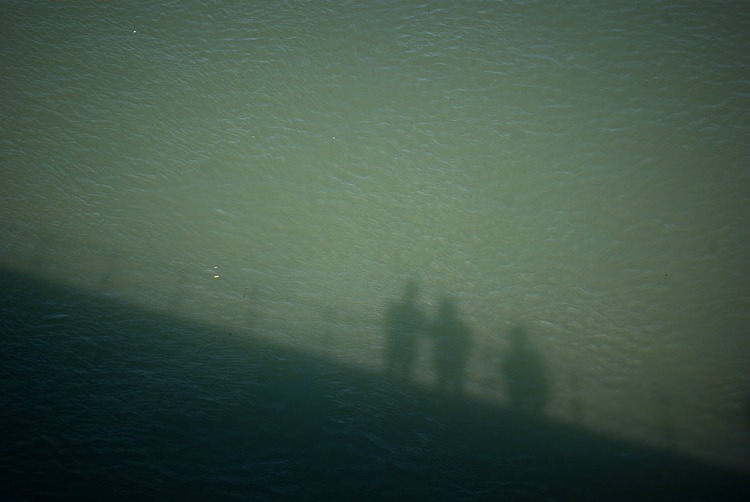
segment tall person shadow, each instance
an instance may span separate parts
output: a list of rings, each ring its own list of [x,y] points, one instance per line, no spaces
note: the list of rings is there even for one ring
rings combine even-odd
[[[417,301],[419,293],[419,284],[412,279],[405,286],[401,300],[390,305],[387,311],[385,322],[386,339],[385,356],[386,374],[400,383],[409,383],[417,356],[418,336],[423,329],[425,321],[423,312],[419,307]]]
[[[503,358],[501,370],[503,375],[510,406],[514,411],[531,416],[542,416],[549,397],[549,385],[546,367],[540,354],[530,339],[523,326],[517,326],[512,329],[509,337],[510,345],[508,351]]]
[[[432,339],[434,354],[433,361],[437,382],[438,391],[446,396],[457,397],[461,396],[464,391],[465,378],[471,337],[469,328],[459,316],[457,307],[453,299],[444,299],[441,303],[436,317],[430,326],[429,334]]]

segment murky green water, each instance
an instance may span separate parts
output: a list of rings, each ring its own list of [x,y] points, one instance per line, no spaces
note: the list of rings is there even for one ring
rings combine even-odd
[[[551,420],[724,466],[749,469],[750,375],[747,370],[750,290],[747,285],[750,101],[749,14],[744,2],[530,2],[385,2],[229,2],[128,6],[5,2],[2,11],[0,159],[4,179],[0,187],[0,267],[217,329],[221,335],[257,339],[377,375],[387,374],[387,308],[400,298],[409,279],[420,285],[413,305],[423,313],[428,334],[444,297],[452,297],[466,340],[465,355],[455,359],[466,398],[513,407],[512,376],[529,370],[507,370],[510,353],[536,368],[525,392],[543,394],[541,414]],[[428,392],[440,382],[434,338],[418,335],[408,364],[410,383]],[[515,348],[511,334],[521,329],[529,347]]]

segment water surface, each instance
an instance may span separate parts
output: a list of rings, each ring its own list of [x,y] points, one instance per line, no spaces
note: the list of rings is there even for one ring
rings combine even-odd
[[[333,386],[338,403],[361,375],[389,376],[387,313],[411,280],[419,285],[414,305],[425,317],[408,363],[408,377],[395,386],[426,397],[441,388],[441,365],[460,369],[461,398],[515,416],[529,407],[539,420],[743,473],[750,468],[747,280],[750,100],[748,10],[742,2],[565,2],[433,2],[411,5],[386,3],[323,2],[142,4],[140,8],[53,2],[6,3],[2,9],[0,160],[4,179],[0,187],[0,264],[16,285],[3,304],[3,343],[16,396],[40,396],[25,402],[10,397],[5,417],[66,415],[75,424],[81,394],[43,376],[69,374],[78,358],[109,372],[111,342],[122,348],[121,389],[93,397],[81,422],[105,441],[109,419],[96,415],[102,399],[115,399],[182,421],[174,429],[200,431],[200,412],[186,406],[183,394],[139,401],[138,382],[150,381],[160,390],[190,379],[193,397],[227,400],[228,379],[282,371],[266,358],[253,366],[250,347],[313,358],[318,377],[330,370],[353,372]],[[12,447],[52,452],[65,433],[21,428]],[[466,348],[437,343],[435,324],[465,334]],[[106,303],[82,316],[80,302],[66,303],[69,290]],[[278,404],[277,415],[294,417],[305,393]],[[27,359],[21,354],[56,354],[60,342],[71,358]],[[162,318],[139,338],[138,316]],[[439,313],[446,297],[456,306],[451,318]],[[114,316],[103,320],[113,339],[97,328],[96,315]],[[529,405],[522,395],[543,396],[541,405]],[[86,388],[96,373],[84,372],[78,384]],[[201,327],[198,333],[175,327],[175,322]],[[270,375],[264,392],[283,384]],[[207,380],[191,380],[197,364]],[[217,352],[199,364],[207,345]],[[344,432],[324,445],[352,439]],[[382,463],[393,466],[394,456],[383,453]],[[144,458],[133,458],[127,465],[148,465]],[[21,305],[23,293],[39,299]],[[293,462],[291,452],[275,461]],[[460,478],[456,487],[476,486]]]

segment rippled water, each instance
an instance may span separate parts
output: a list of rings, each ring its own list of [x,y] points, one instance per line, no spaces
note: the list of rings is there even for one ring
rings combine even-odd
[[[744,472],[750,468],[747,275],[750,101],[748,11],[742,2],[489,2],[384,2],[190,3],[130,6],[5,2],[2,10],[0,159],[4,178],[0,188],[0,264],[5,278],[2,341],[8,383],[2,419],[14,430],[3,454],[5,492],[33,497],[33,484],[52,472],[49,491],[75,492],[110,459],[122,475],[90,489],[94,498],[111,489],[128,498],[127,481],[146,476],[137,493],[162,495],[178,484],[238,497],[305,497],[306,482],[319,487],[307,493],[334,496],[359,490],[379,497],[489,497],[582,496],[570,486],[597,482],[530,475],[561,467],[542,460],[541,445],[589,444],[579,461],[596,464],[594,451],[622,448],[594,438]],[[427,320],[413,350],[408,382],[388,380],[387,313],[411,279],[420,287],[414,304]],[[487,423],[519,426],[518,391],[544,396],[537,429],[525,429],[511,454],[490,449],[513,441]],[[445,297],[452,298],[467,342],[465,360],[430,337],[435,323],[460,331],[438,313]],[[459,368],[463,396],[443,400],[436,353]],[[509,371],[514,331],[526,333],[519,369]],[[353,486],[326,489],[334,479],[349,476]],[[455,432],[454,426],[483,432],[485,439]],[[211,463],[222,466],[202,478],[194,473]],[[497,474],[513,464],[520,470],[508,478]],[[514,388],[513,375],[534,383]],[[466,465],[447,476],[457,458]]]

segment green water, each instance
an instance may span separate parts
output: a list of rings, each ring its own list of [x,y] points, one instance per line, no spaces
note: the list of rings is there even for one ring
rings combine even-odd
[[[1,8],[0,126],[0,267],[152,312],[208,326],[225,336],[256,339],[374,375],[386,374],[384,317],[410,278],[420,283],[418,305],[428,319],[437,319],[440,299],[450,295],[469,334],[463,386],[467,398],[502,407],[513,403],[502,364],[511,349],[510,334],[521,326],[532,344],[546,381],[544,416],[550,420],[717,465],[748,471],[750,379],[747,369],[750,290],[747,285],[750,102],[749,11],[745,2],[383,2],[230,2],[116,5],[69,2],[5,2]],[[438,384],[429,339],[418,340],[412,385],[429,392]]]

